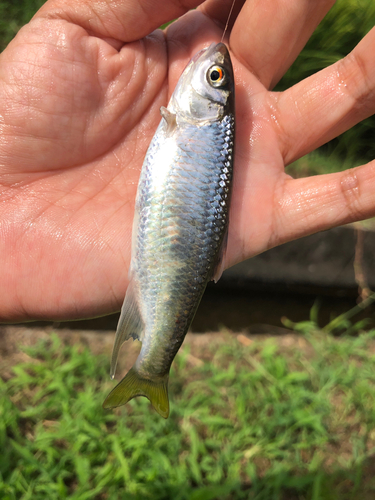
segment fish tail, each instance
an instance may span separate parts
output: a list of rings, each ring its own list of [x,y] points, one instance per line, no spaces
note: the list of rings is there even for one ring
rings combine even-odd
[[[144,396],[148,398],[156,411],[164,418],[168,418],[169,412],[168,387],[168,374],[155,380],[151,380],[146,378],[141,377],[139,373],[134,366],[110,393],[105,400],[103,404],[103,408],[114,408],[126,404],[128,401],[137,396]]]

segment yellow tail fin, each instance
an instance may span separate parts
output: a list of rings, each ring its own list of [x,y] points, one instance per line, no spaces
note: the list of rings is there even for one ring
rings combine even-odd
[[[169,412],[168,387],[168,374],[157,380],[152,380],[140,377],[140,376],[134,366],[110,393],[105,400],[103,404],[103,408],[114,408],[126,404],[128,401],[137,396],[144,396],[148,398],[156,411],[164,418],[168,418]]]

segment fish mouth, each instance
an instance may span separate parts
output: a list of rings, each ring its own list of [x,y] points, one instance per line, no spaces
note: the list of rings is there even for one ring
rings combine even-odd
[[[195,55],[190,61],[194,63],[204,55],[205,57],[209,57],[213,54],[216,53],[220,54],[223,58],[224,61],[224,59],[229,57],[229,52],[227,47],[224,43],[221,42],[217,43],[213,43],[208,46],[197,53]]]
[[[229,52],[227,47],[224,43],[220,42],[218,43],[213,43],[206,49],[205,54],[208,57],[215,53],[220,55],[224,58],[228,58],[229,56]]]
[[[221,42],[217,43],[213,43],[206,48],[197,53],[193,59],[193,64],[195,64],[199,59],[203,60],[204,59],[208,59],[214,61],[218,64],[225,66],[231,66],[230,62],[230,57],[229,52],[227,47],[224,43]]]

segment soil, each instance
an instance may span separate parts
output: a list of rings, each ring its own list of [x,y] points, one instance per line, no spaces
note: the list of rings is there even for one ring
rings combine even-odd
[[[72,344],[79,343],[85,345],[95,354],[105,354],[110,358],[114,341],[115,334],[113,330],[102,331],[90,330],[72,330],[67,328],[57,329],[51,326],[41,327],[12,326],[0,326],[0,376],[4,379],[9,379],[12,375],[12,366],[31,359],[21,348],[34,345],[40,340],[49,338],[55,332],[66,343]],[[211,356],[208,346],[218,345],[228,341],[228,336],[234,336],[242,345],[248,345],[260,338],[265,339],[272,336],[282,349],[289,349],[295,346],[299,349],[309,350],[309,345],[303,338],[286,329],[267,325],[258,325],[258,331],[253,330],[250,336],[247,331],[239,332],[232,332],[228,330],[217,332],[208,332],[201,334],[188,332],[183,345],[189,345],[188,362],[192,364],[200,364]],[[139,352],[140,344],[136,342],[130,341],[122,352],[119,358],[117,374],[125,373],[133,364]]]

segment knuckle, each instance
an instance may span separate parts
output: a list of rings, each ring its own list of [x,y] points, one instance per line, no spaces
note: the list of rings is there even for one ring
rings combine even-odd
[[[355,169],[348,171],[344,172],[340,180],[340,193],[343,198],[345,207],[349,217],[356,219],[360,218],[365,215],[362,213],[360,200],[361,196],[361,189],[360,182]]]
[[[355,100],[357,106],[360,107],[373,100],[375,91],[373,83],[369,77],[369,71],[368,64],[359,51],[353,51],[338,63],[338,67],[337,78],[339,82],[340,89],[345,92]]]

